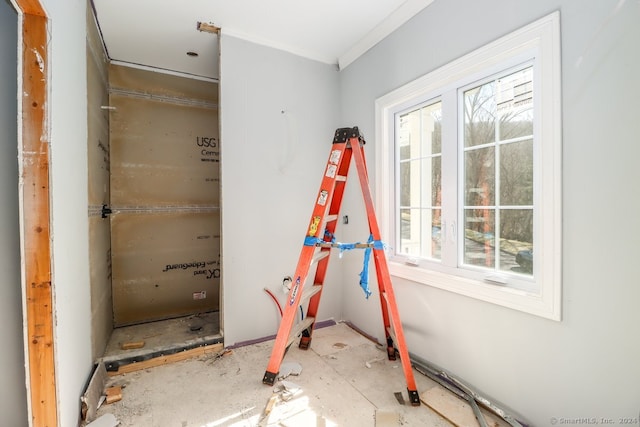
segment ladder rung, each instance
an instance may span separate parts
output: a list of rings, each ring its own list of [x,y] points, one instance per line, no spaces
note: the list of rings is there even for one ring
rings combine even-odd
[[[313,256],[312,263],[316,263],[320,261],[322,259],[327,257],[330,253],[330,251],[321,251],[317,253]]]
[[[325,242],[316,243],[317,248],[318,247],[325,248],[340,248],[341,244],[339,243]],[[353,246],[356,248],[366,248],[373,247],[373,243],[357,243]]]
[[[301,296],[300,303],[301,306],[303,302],[308,300],[314,295],[320,291],[322,287],[322,285],[316,284],[314,285],[309,287],[305,289],[304,290]]]
[[[347,178],[346,176],[339,175],[337,176],[336,176],[335,180],[338,181],[346,182]]]
[[[338,215],[327,215],[326,218],[326,222],[332,222],[337,220],[338,219]]]
[[[301,332],[306,329],[314,323],[315,319],[314,317],[307,317],[294,326],[288,340],[286,347],[289,347]]]

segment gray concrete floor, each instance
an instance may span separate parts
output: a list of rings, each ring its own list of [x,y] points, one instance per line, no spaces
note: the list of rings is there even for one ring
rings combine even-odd
[[[114,329],[107,345],[103,356],[98,360],[104,363],[108,370],[116,370],[119,365],[129,363],[133,360],[145,360],[152,357],[156,357],[160,354],[168,354],[190,348],[222,342],[223,338],[220,333],[219,322],[220,312],[210,312],[177,318],[139,324]],[[121,348],[123,343],[144,342],[143,348],[125,350]]]
[[[205,356],[133,373],[111,377],[107,386],[122,385],[122,400],[99,408],[98,416],[108,413],[114,414],[123,427],[206,427],[229,426],[376,426],[376,414],[379,426],[421,426],[450,427],[449,423],[425,405],[418,407],[399,405],[393,392],[401,392],[408,402],[405,379],[400,361],[387,361],[386,351],[356,332],[344,323],[315,330],[310,350],[304,351],[292,345],[283,362],[298,362],[302,367],[301,375],[285,378],[301,389],[285,402],[278,396],[268,417],[264,416],[265,408],[279,382],[273,388],[261,383],[274,341],[237,348],[222,356]],[[433,387],[436,383],[414,370],[419,394]]]

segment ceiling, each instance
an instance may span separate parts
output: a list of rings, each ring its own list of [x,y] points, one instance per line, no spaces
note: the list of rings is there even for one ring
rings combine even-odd
[[[163,69],[205,78],[218,78],[218,34],[198,30],[198,21],[221,28],[221,37],[232,36],[293,53],[300,56],[331,64],[336,64],[343,68],[435,0],[325,0],[321,1],[303,0],[92,0],[97,19],[109,57],[113,61]],[[188,56],[186,52],[195,52],[199,56]]]

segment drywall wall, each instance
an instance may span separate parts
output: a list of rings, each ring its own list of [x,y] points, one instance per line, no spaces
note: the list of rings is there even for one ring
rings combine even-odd
[[[283,277],[287,275],[293,276],[329,152],[334,132],[339,125],[338,73],[335,67],[241,40],[222,33],[221,52],[224,59],[221,66],[221,161],[222,251],[224,331],[226,345],[275,334],[279,323],[279,315],[275,305],[262,288],[270,288],[284,302],[285,294],[280,291]],[[319,320],[340,317],[340,260],[331,260],[318,316]]]
[[[18,17],[11,5],[4,1],[0,1],[0,67],[0,112],[0,189],[0,269],[2,276],[0,283],[0,340],[3,344],[3,349],[0,353],[0,365],[3,371],[0,392],[0,411],[2,424],[19,427],[28,425],[27,402],[22,313],[19,225],[17,139],[17,57]]]
[[[87,92],[86,37],[86,0],[70,0],[63,3],[52,0],[44,0],[43,5],[49,16],[50,43],[49,48],[49,104],[51,157],[50,174],[53,251],[52,255],[54,296],[56,377],[58,401],[58,420],[60,426],[77,426],[80,413],[79,398],[92,369],[91,344],[91,316],[88,236],[87,131]]]
[[[447,369],[524,416],[531,425],[574,424],[574,419],[611,419],[618,426],[625,417],[637,424],[640,408],[640,341],[638,337],[640,291],[634,257],[640,237],[638,189],[640,146],[637,142],[639,130],[637,114],[640,91],[640,53],[637,42],[640,38],[640,4],[636,1],[603,0],[596,2],[545,0],[530,2],[503,0],[451,0],[437,1],[341,72],[343,119],[360,125],[367,134],[374,135],[374,99],[503,35],[558,9],[561,13],[563,116],[563,320],[558,323],[405,280],[394,280],[397,297],[410,351]],[[381,336],[380,323],[373,323],[374,307],[357,301],[356,290],[345,292],[345,316],[370,333]],[[358,271],[360,265],[345,266],[345,277]],[[357,199],[349,198],[350,210],[358,209]]]
[[[93,13],[92,8],[87,7],[86,59],[87,67],[87,145],[89,246],[92,344],[92,360],[102,356],[113,329],[113,323],[111,277],[111,249],[109,219],[102,217],[102,205],[110,205],[110,165],[109,126],[109,110],[102,107],[109,106],[107,59]]]

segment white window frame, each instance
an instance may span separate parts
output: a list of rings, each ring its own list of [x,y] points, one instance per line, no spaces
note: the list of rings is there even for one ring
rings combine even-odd
[[[562,185],[561,180],[561,92],[560,17],[556,11],[415,80],[377,99],[375,103],[376,125],[376,202],[383,241],[395,242],[395,142],[394,138],[395,114],[431,99],[455,92],[473,82],[531,60],[534,68],[534,200],[534,276],[537,291],[531,292],[500,285],[488,280],[479,280],[459,272],[454,274],[445,270],[436,271],[405,257],[396,257],[392,247],[389,265],[391,275],[553,320],[561,321],[561,239],[562,235],[561,220]],[[443,113],[457,117],[457,110],[445,112],[443,103]],[[453,121],[451,132],[458,133],[457,123]],[[457,148],[446,147],[443,139],[443,151]],[[443,124],[443,138],[447,125]],[[443,211],[447,207],[443,199]]]

